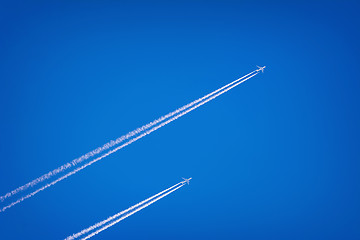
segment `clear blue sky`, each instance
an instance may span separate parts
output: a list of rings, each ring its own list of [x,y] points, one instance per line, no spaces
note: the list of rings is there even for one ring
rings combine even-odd
[[[180,181],[182,177],[194,177],[191,184],[102,233],[97,239],[360,239],[360,185],[359,96],[360,33],[359,4],[354,1],[285,1],[260,2],[250,1],[194,1],[160,2],[110,1],[18,2],[0,2],[0,191],[1,195],[87,152],[191,101],[255,69],[255,65],[267,65],[266,71],[199,109],[0,215],[0,239],[61,239],[138,202]]]

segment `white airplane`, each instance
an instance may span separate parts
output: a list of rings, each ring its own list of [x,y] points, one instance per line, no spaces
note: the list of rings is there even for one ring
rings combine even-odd
[[[259,68],[255,71],[260,72],[258,71],[264,72],[264,68],[265,70],[266,66],[261,67],[257,66]]]
[[[181,183],[185,184],[185,183],[189,184],[189,183],[192,178],[187,178],[189,179],[183,178],[181,179],[185,180]]]

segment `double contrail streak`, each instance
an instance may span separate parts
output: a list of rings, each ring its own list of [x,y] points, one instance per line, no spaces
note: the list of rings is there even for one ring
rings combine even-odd
[[[124,214],[142,205],[172,189],[181,184],[183,184],[183,182],[180,182],[167,189],[166,189],[159,193],[140,202],[139,203],[132,206],[127,209],[112,216],[87,228],[78,233],[74,234],[73,235],[66,238],[66,240],[72,240],[81,236],[105,224],[110,221],[111,221]]]
[[[104,151],[140,133],[165,120],[186,109],[192,106],[214,94],[235,83],[243,79],[257,71],[254,71],[210,93],[201,98],[198,99],[159,118],[118,138],[114,141],[112,140],[100,147],[81,156],[81,157],[77,158],[72,161],[65,164],[45,174],[22,186],[21,186],[10,192],[9,192],[2,196],[0,196],[0,201],[2,202],[6,199],[16,194],[28,189],[29,187],[33,187],[38,184],[58,174],[83,162],[83,161],[95,156]]]
[[[131,139],[130,140],[100,156],[64,175],[36,190],[0,209],[0,213],[11,207],[31,197],[49,187],[70,176],[117,151],[151,133],[173,121],[197,108],[219,96],[242,83],[258,74],[258,71],[254,71],[204,96],[158,119],[119,138],[115,141],[111,141],[102,147],[90,152],[93,156],[100,153],[102,151],[118,144],[122,141],[128,139],[137,134],[141,134],[140,135]],[[92,155],[88,153],[79,158],[72,161],[51,172],[53,174],[46,177],[49,173],[44,175],[41,177],[1,197],[2,202],[6,198],[37,184],[65,170],[80,163]]]
[[[130,210],[130,208],[124,211],[116,214],[111,217],[88,228],[84,230],[77,234],[80,234],[79,236],[84,235],[79,233],[84,231],[88,232],[93,230],[101,226],[106,223],[101,224],[101,223],[106,221],[107,222],[117,218],[118,217],[129,211],[130,212],[108,224],[103,227],[84,237],[84,238],[81,239],[84,240],[88,239],[114,225],[128,217],[141,210],[145,208],[155,202],[161,199],[175,191],[184,186],[185,182],[181,182],[165,190],[158,194],[154,195],[151,199],[154,199],[150,201],[143,200],[142,204],[137,204],[132,207],[133,211],[131,211]],[[70,236],[64,240],[72,240],[74,235]]]

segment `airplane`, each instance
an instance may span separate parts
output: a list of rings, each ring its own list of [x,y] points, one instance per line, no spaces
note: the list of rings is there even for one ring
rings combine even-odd
[[[181,183],[185,184],[185,183],[189,184],[189,181],[193,178],[185,179],[187,178],[182,178],[184,181]]]
[[[264,72],[264,68],[265,70],[266,66],[261,67],[257,66],[259,68],[255,71],[259,72],[260,71]]]

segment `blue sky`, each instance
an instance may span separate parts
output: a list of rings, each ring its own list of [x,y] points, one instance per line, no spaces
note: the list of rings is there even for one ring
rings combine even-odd
[[[355,1],[271,1],[213,1],[143,2],[119,1],[9,2],[0,5],[0,170],[0,189],[1,195],[95,148],[204,95],[254,70],[256,65],[267,65],[266,71],[215,100],[193,112],[0,215],[0,239],[61,239],[122,210],[180,181],[182,177],[193,177],[192,183],[99,235],[99,239],[360,239],[360,209],[359,93],[360,33],[359,4]]]

